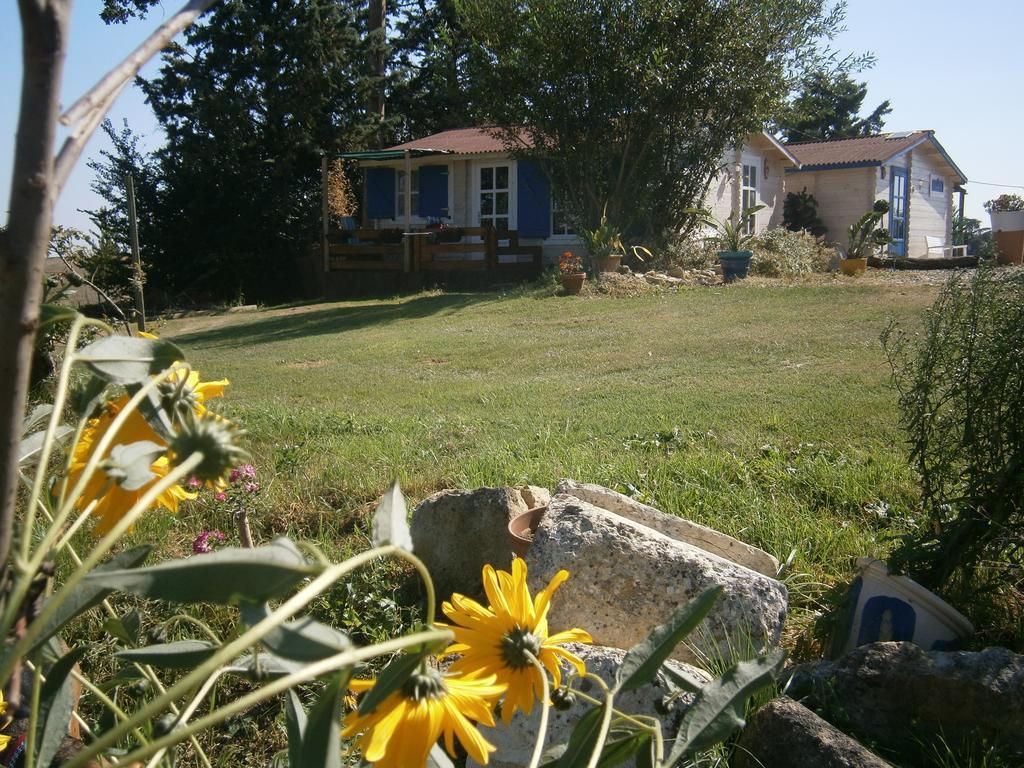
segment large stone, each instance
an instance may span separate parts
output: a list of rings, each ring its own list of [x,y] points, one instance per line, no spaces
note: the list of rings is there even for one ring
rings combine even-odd
[[[785,585],[750,569],[567,494],[558,494],[552,499],[526,556],[531,589],[539,590],[563,567],[571,576],[554,597],[548,620],[552,633],[577,626],[590,632],[595,643],[626,649],[643,640],[654,626],[665,621],[675,609],[717,584],[725,590],[700,629],[674,651],[675,659],[693,664],[704,654],[728,656],[737,641],[750,642],[754,648],[777,645],[787,611],[788,595]]]
[[[529,485],[525,485],[517,489],[523,501],[529,509],[545,506],[550,502],[551,494],[549,490],[537,486]]]
[[[880,642],[857,648],[837,660],[803,664],[793,669],[789,691],[841,728],[895,749],[919,746],[921,733],[942,734],[945,739],[970,738],[1014,739],[1018,749],[1024,729],[1024,657],[1003,648],[989,648],[980,652],[952,652],[926,651],[910,642]]]
[[[662,512],[616,491],[594,484],[582,483],[569,479],[562,479],[558,485],[555,493],[571,495],[658,531],[672,538],[682,541],[773,578],[778,574],[780,563],[775,557],[759,549],[706,526]]]
[[[482,488],[474,490],[446,490],[433,494],[418,505],[412,515],[411,530],[415,554],[427,565],[434,581],[439,602],[455,592],[480,598],[483,594],[481,576],[482,567],[487,564],[506,570],[510,567],[512,556],[507,531],[507,521],[529,509],[518,490],[513,488]]]
[[[810,768],[887,768],[889,764],[797,702],[787,697],[781,697],[770,702],[755,713],[741,733],[731,764],[733,768]]]
[[[538,732],[541,708],[536,704],[530,716],[518,712],[507,727],[499,719],[495,728],[480,728],[482,735],[498,749],[491,757],[487,768],[521,768],[529,764]],[[665,739],[672,738],[684,713],[694,700],[693,694],[683,694],[676,698],[671,710],[658,712],[658,705],[669,691],[657,680],[653,683],[616,697],[615,706],[620,712],[658,717]],[[585,661],[588,671],[600,677],[610,686],[614,684],[615,676],[625,654],[623,650],[598,646],[570,644],[568,648]],[[567,742],[572,730],[591,705],[579,699],[567,710],[550,709],[545,748]],[[697,686],[702,686],[711,679],[703,670],[684,664],[669,662],[676,671]],[[601,693],[597,686],[589,682],[577,681],[572,685],[600,700]],[[467,759],[467,768],[478,766],[474,760]],[[622,765],[633,766],[632,760]]]

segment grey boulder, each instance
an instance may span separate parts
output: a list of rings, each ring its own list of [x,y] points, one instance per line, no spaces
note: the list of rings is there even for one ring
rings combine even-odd
[[[672,658],[689,663],[699,662],[702,656],[730,656],[730,647],[749,642],[756,650],[778,644],[789,600],[786,587],[777,580],[570,495],[560,493],[552,499],[526,556],[530,588],[535,592],[545,586],[561,568],[567,569],[571,576],[553,597],[548,621],[552,632],[578,627],[588,630],[597,644],[627,649],[644,640],[654,626],[664,622],[677,607],[691,600],[709,588],[720,584],[724,591],[705,621],[674,653]]]
[[[731,764],[733,768],[809,768],[887,768],[889,764],[851,738],[835,728],[810,710],[787,696],[770,701],[753,715],[740,735]]]

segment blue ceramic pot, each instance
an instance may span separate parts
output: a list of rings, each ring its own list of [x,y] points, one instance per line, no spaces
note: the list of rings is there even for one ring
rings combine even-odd
[[[732,282],[738,279],[747,278],[750,263],[753,253],[750,251],[720,251],[717,255],[723,270],[723,277],[726,282]]]

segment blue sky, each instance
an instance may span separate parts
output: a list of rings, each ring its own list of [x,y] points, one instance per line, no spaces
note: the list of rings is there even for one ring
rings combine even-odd
[[[889,98],[894,108],[886,123],[886,130],[934,129],[940,142],[972,182],[968,185],[967,213],[988,223],[981,204],[1003,192],[1021,191],[987,184],[1024,186],[1024,157],[1014,140],[1024,120],[1024,105],[1019,84],[1020,34],[1024,24],[1024,3],[1019,0],[930,0],[850,0],[845,31],[833,45],[842,52],[873,52],[878,59],[874,68],[859,75],[869,83],[867,108]],[[98,0],[78,0],[75,6],[63,95],[65,105],[82,94],[164,17],[159,6],[147,21],[109,28],[98,20]],[[20,46],[16,2],[5,0],[0,9],[0,209],[6,213],[8,198],[20,75]],[[89,222],[77,209],[96,207],[100,202],[89,190],[91,174],[83,160],[98,154],[106,139],[98,136],[93,138],[56,207],[56,223],[85,227]],[[126,117],[133,130],[152,145],[159,144],[159,127],[134,86],[120,97],[110,114],[117,126]],[[176,9],[178,0],[165,0],[165,9]],[[154,63],[143,74],[154,72]]]

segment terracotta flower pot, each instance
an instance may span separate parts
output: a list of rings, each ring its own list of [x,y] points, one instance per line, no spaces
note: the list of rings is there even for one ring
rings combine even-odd
[[[853,258],[841,259],[839,263],[840,270],[844,275],[851,276],[855,276],[865,273],[867,268],[867,257],[863,258]]]
[[[596,271],[600,273],[610,273],[618,271],[622,256],[616,255],[603,258],[595,258],[594,261]]]
[[[586,276],[584,272],[569,274],[563,274],[561,280],[563,287],[567,294],[572,295],[577,295],[581,292]]]
[[[520,557],[524,557],[532,543],[533,535],[547,511],[547,506],[545,505],[527,511],[510,520],[507,526],[510,544],[513,552]]]

